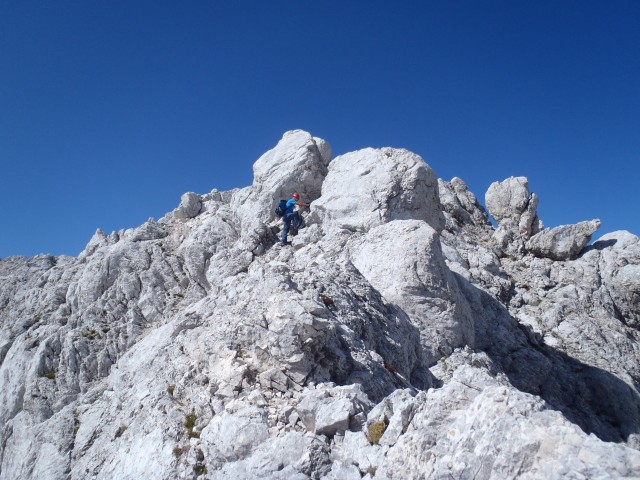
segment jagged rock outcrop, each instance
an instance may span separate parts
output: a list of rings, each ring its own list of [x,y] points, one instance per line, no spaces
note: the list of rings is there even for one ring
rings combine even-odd
[[[450,220],[447,224],[448,229],[452,230],[461,225],[465,225],[469,227],[488,227],[491,225],[486,211],[479,204],[475,195],[469,191],[468,187],[464,181],[455,176],[449,183],[438,178],[438,189],[440,201],[446,219]]]
[[[486,193],[485,198],[488,211],[499,224],[494,236],[496,246],[501,254],[514,255],[522,255],[524,242],[543,228],[542,221],[538,218],[536,210],[539,202],[538,196],[534,193],[529,194],[528,181],[527,177],[511,177],[503,181],[492,183]]]
[[[0,259],[0,479],[268,478],[272,479],[429,478],[638,478],[640,465],[640,239],[628,232],[612,232],[586,247],[595,223],[543,230],[536,213],[537,199],[522,176],[491,185],[486,204],[500,226],[494,230],[484,209],[460,178],[444,181],[417,155],[400,149],[365,149],[332,159],[329,144],[303,131],[292,131],[255,163],[253,186],[226,192],[186,193],[175,211],[135,228],[106,234],[99,229],[79,256]],[[306,224],[287,247],[280,247],[272,207],[295,190],[312,203]]]
[[[246,188],[236,192],[231,200],[231,205],[238,218],[239,230],[243,244],[248,243],[251,251],[259,247],[262,241],[268,233],[265,220],[275,218],[273,211],[278,200],[282,198],[288,199],[295,190],[308,202],[319,198],[323,182],[332,154],[331,148],[328,143],[321,139],[313,137],[308,133],[300,130],[294,130],[286,133],[276,147],[263,155],[254,164],[254,182],[251,188]]]
[[[550,409],[538,398],[514,389],[505,377],[493,370],[490,360],[484,355],[461,351],[439,365],[436,374],[445,381],[443,388],[428,391],[415,397],[411,421],[407,425],[405,434],[400,436],[388,453],[377,458],[376,477],[391,478],[564,478],[581,475],[590,478],[616,478],[632,476],[639,466],[636,451],[601,442],[591,436],[587,436],[558,413]]]
[[[201,212],[202,208],[202,200],[201,196],[193,192],[186,192],[181,198],[181,202],[178,208],[174,211],[174,215],[178,218],[188,219],[193,218]]]

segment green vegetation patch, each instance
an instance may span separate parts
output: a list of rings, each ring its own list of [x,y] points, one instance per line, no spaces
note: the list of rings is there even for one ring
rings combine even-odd
[[[194,414],[196,413],[186,414],[185,421],[184,426],[185,426],[188,432],[188,437],[191,438],[197,438],[201,437],[199,433],[194,431],[195,424],[198,417]]]
[[[82,336],[89,339],[89,340],[93,340],[97,338],[100,338],[100,336],[96,330],[94,329],[88,329],[82,333]]]
[[[382,421],[373,423],[369,426],[368,433],[369,439],[371,443],[377,445],[386,430],[388,426],[388,421],[385,417]]]
[[[194,412],[190,414],[187,414],[185,418],[185,423],[184,425],[188,430],[192,430],[194,428],[197,418],[197,417]]]

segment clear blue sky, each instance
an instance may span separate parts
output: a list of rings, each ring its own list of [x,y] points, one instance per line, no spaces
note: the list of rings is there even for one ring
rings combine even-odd
[[[276,144],[286,130],[302,128],[331,142],[335,155],[370,146],[405,147],[421,155],[443,179],[461,176],[484,204],[484,193],[492,181],[523,175],[529,177],[531,189],[542,197],[538,212],[548,227],[599,217],[604,223],[598,235],[623,228],[640,235],[638,188],[640,174],[640,1],[629,1],[511,1],[361,1],[259,0],[253,1],[21,0],[0,2],[0,257],[44,253],[78,255],[98,227],[108,232],[141,224],[176,208],[184,191],[207,192],[251,185],[253,161]]]

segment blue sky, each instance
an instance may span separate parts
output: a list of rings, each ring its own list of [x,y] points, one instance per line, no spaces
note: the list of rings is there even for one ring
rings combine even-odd
[[[0,164],[3,168],[0,195],[0,257],[43,253],[78,255],[98,227],[108,232],[139,225],[151,217],[158,219],[177,206],[184,191],[207,192],[251,185],[253,161],[276,144],[286,130],[301,128],[331,142],[335,155],[370,146],[404,147],[419,154],[447,181],[456,175],[466,181],[483,204],[485,191],[493,181],[524,174],[541,200],[538,212],[548,227],[599,217],[604,224],[595,236],[623,228],[640,235],[637,192],[640,175],[640,2],[636,1],[327,1],[193,1],[185,2],[121,0],[35,1],[0,2]]]

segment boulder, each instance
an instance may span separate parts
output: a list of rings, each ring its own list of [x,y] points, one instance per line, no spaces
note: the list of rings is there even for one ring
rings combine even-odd
[[[335,461],[332,465],[331,469],[323,478],[323,480],[360,480],[362,477],[360,470],[356,466],[352,464]]]
[[[187,219],[194,218],[201,212],[202,208],[202,197],[194,192],[188,192],[183,194],[181,198],[181,202],[178,208],[174,212],[175,218]]]
[[[371,403],[358,384],[342,387],[333,387],[329,385],[320,385],[317,390],[312,390],[304,394],[296,408],[297,413],[308,431],[332,437],[338,433],[343,435],[356,415],[371,407]]]
[[[485,195],[485,200],[487,208],[493,217],[499,224],[505,221],[519,222],[521,216],[528,208],[531,198],[528,187],[528,179],[525,177],[511,177],[501,182],[493,182],[490,186]]]
[[[443,361],[442,366],[451,373],[441,388],[427,392],[423,401],[417,405],[406,431],[378,464],[376,478],[533,478],[628,478],[636,475],[640,466],[640,452],[613,443],[601,442],[592,435],[586,435],[557,411],[550,409],[537,397],[520,391],[507,383],[500,377],[494,378],[481,368],[466,364],[458,365],[457,351],[452,357]],[[400,464],[402,475],[397,475]]]
[[[389,148],[377,149],[368,148],[337,157],[330,163],[328,175],[322,185],[322,196],[314,203],[309,221],[320,223],[325,230],[336,229],[358,232],[366,232],[372,228],[393,220],[408,219],[416,219],[425,221],[438,231],[444,227],[444,220],[439,201],[437,178],[433,170],[417,155],[406,150]]]
[[[601,224],[600,220],[596,219],[590,221],[586,221],[571,225],[564,225],[541,231],[529,239],[526,244],[527,250],[536,256],[560,261],[573,259],[579,254],[588,243]]]

